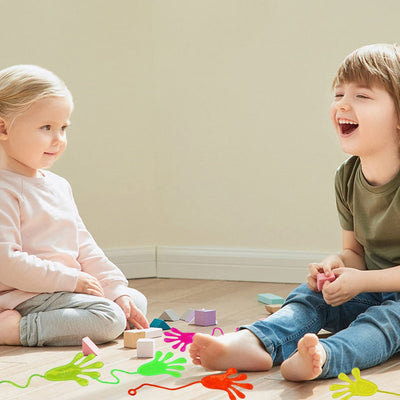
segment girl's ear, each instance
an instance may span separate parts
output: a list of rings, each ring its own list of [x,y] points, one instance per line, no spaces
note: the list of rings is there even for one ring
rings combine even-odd
[[[0,140],[7,140],[8,136],[7,132],[6,121],[2,118],[0,116]]]

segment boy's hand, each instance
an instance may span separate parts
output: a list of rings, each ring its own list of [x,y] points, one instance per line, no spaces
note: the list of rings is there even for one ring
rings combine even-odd
[[[118,304],[123,311],[127,319],[127,325],[126,329],[130,329],[129,322],[134,326],[139,329],[144,329],[149,328],[149,324],[146,318],[139,309],[137,309],[132,300],[128,295],[124,295],[119,297],[115,300],[115,303]]]
[[[321,263],[313,263],[309,265],[309,273],[307,277],[307,284],[310,289],[314,291],[318,291],[317,284],[317,273],[325,273],[326,277],[330,275],[332,271],[341,268],[346,268],[341,258],[337,255],[330,255],[324,259]],[[336,270],[335,274],[336,276]]]
[[[325,282],[322,291],[323,296],[326,303],[332,306],[338,306],[350,300],[356,296],[363,291],[362,289],[361,276],[366,272],[351,268],[339,268],[334,271],[336,278],[336,280],[332,282]]]
[[[84,272],[80,272],[78,276],[78,280],[74,292],[76,293],[80,293],[92,295],[102,297],[104,296],[104,292],[99,282],[96,278],[89,274]]]

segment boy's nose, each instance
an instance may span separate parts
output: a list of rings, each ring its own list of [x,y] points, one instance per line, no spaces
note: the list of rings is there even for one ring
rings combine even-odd
[[[351,108],[351,106],[345,97],[344,97],[340,99],[336,104],[337,109],[342,110],[347,110]]]

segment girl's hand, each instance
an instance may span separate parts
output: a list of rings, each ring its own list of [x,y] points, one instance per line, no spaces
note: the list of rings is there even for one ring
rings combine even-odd
[[[118,304],[125,314],[127,319],[127,325],[126,329],[130,329],[129,322],[134,326],[139,329],[144,329],[149,328],[149,324],[146,318],[139,309],[136,308],[132,299],[128,295],[124,295],[119,297],[115,300],[115,303]]]
[[[350,300],[363,291],[361,280],[362,276],[366,272],[351,268],[338,268],[334,270],[336,278],[334,282],[325,282],[322,291],[323,296],[326,303],[332,306],[338,306]]]
[[[312,263],[308,266],[309,270],[309,273],[307,277],[307,284],[310,289],[314,291],[318,291],[317,286],[317,273],[325,273],[326,276],[329,276],[333,270],[340,268],[346,268],[341,258],[337,255],[330,255],[324,259],[321,263]]]
[[[84,272],[80,272],[78,276],[78,280],[74,292],[77,293],[82,293],[97,296],[102,297],[104,296],[104,292],[99,282],[96,278],[89,274]]]

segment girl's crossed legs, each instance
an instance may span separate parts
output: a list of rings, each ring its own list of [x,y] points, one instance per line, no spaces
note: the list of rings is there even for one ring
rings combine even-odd
[[[40,294],[20,304],[13,310],[7,310],[0,313],[0,344],[31,346],[61,346],[80,345],[83,337],[88,336],[95,342],[99,344],[116,339],[124,330],[126,326],[126,318],[121,308],[114,302],[106,298],[77,293],[63,292],[48,294]],[[145,314],[147,304],[146,299],[138,290],[130,289],[130,294],[138,308]]]

